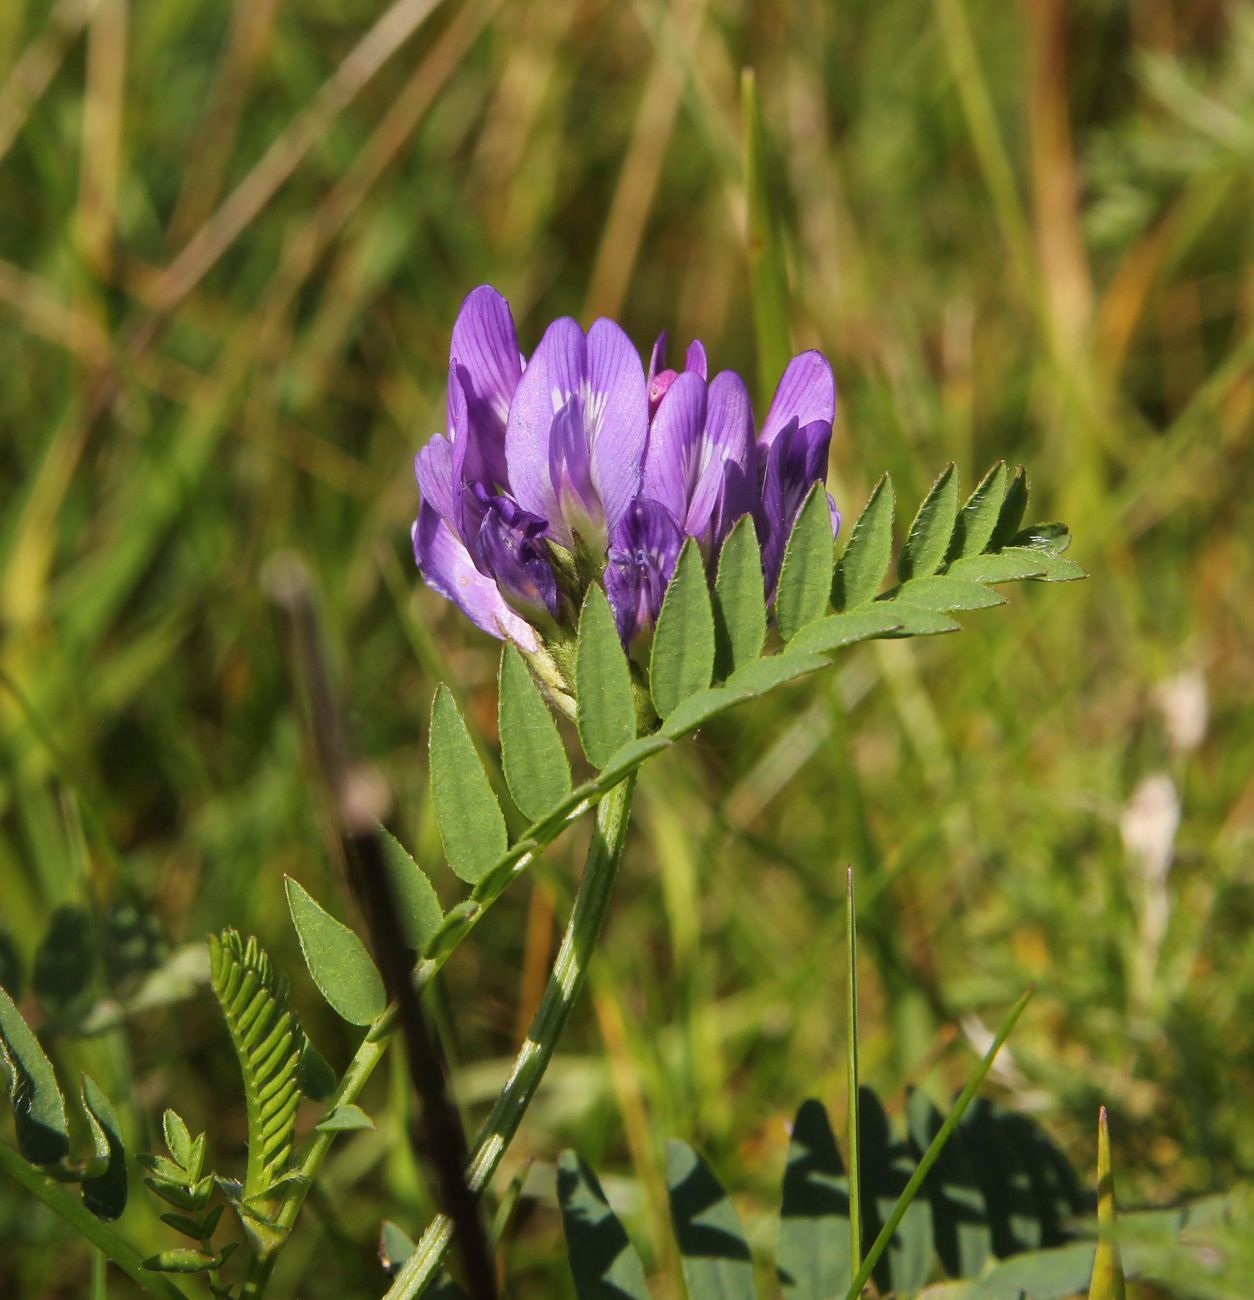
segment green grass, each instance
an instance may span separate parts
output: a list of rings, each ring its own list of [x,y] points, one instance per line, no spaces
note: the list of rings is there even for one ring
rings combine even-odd
[[[413,453],[443,422],[448,330],[463,292],[489,278],[511,298],[525,349],[557,313],[615,313],[646,353],[657,330],[703,338],[716,364],[757,375],[739,146],[742,66],[752,62],[789,282],[792,343],[828,351],[841,392],[832,480],[849,522],[884,469],[911,504],[951,458],[967,481],[998,456],[1030,466],[1037,518],[1067,518],[1089,583],[1012,592],[1010,609],[972,616],[960,637],[858,648],[829,673],[717,723],[643,772],[630,846],[591,984],[497,1186],[534,1156],[533,1188],[506,1234],[514,1296],[565,1294],[551,1167],[561,1145],[576,1145],[622,1205],[662,1296],[678,1295],[659,1155],[672,1134],[699,1146],[735,1193],[752,1244],[763,1246],[795,1106],[808,1094],[844,1104],[844,868],[859,872],[861,1077],[890,1099],[912,1080],[949,1094],[1007,1007],[1030,979],[1040,985],[993,1076],[1089,1169],[1097,1104],[1110,1107],[1122,1206],[1227,1188],[1254,1166],[1251,925],[1254,921],[1254,615],[1254,320],[1251,301],[1254,24],[1220,8],[1152,0],[1133,6],[1072,5],[1059,31],[1051,7],[914,1],[768,6],[442,3],[356,87],[354,52],[384,5],[101,0],[84,31],[56,25],[72,5],[7,0],[0,21],[0,909],[27,974],[55,906],[138,904],[177,948],[226,925],[257,934],[294,982],[294,1001],[322,1054],[342,1069],[353,1041],[305,979],[283,896],[284,872],[350,916],[262,569],[284,547],[308,557],[360,747],[385,771],[397,798],[396,830],[452,899],[425,787],[426,723],[436,681],[449,681],[480,737],[494,734],[497,649],[418,583],[409,553]],[[505,897],[442,974],[437,1007],[465,1108],[480,1118],[496,1093],[541,986],[547,938],[564,915],[582,844],[571,843]],[[205,991],[98,1037],[54,1041],[63,1079],[88,1068],[114,1098],[133,1146],[155,1149],[163,1105],[209,1131],[215,1166],[243,1170],[244,1107],[227,1038]],[[407,1079],[382,1070],[362,1102],[381,1127],[338,1144],[275,1278],[279,1295],[378,1294],[372,1242],[385,1214],[418,1233],[431,1200],[403,1142]],[[86,1294],[92,1260],[11,1183],[0,1182],[0,1292],[25,1297]],[[1143,780],[1167,773],[1182,807],[1169,874],[1147,873],[1121,832]],[[1173,742],[1163,691],[1202,679],[1209,725],[1198,744]],[[138,1187],[123,1226],[156,1249],[169,1244]]]

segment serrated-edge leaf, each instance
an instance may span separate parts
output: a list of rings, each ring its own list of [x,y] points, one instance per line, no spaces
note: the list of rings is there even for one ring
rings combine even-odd
[[[956,468],[952,462],[941,472],[921,504],[910,529],[899,560],[898,575],[903,583],[913,578],[930,576],[936,572],[946,556],[956,523],[958,507],[959,486]]]
[[[558,1197],[576,1300],[649,1300],[642,1262],[609,1204],[595,1174],[575,1152],[562,1151],[557,1168]]]
[[[392,896],[399,910],[399,920],[405,941],[417,954],[422,955],[443,921],[443,911],[437,894],[429,878],[396,837],[380,826],[382,859],[391,885]]]
[[[36,1165],[52,1164],[65,1158],[70,1150],[66,1105],[49,1059],[8,993],[0,987],[0,1057],[6,1069],[19,1149],[24,1158]]]
[[[789,645],[789,653],[812,653],[825,654],[861,641],[888,636],[902,628],[902,619],[890,602],[884,602],[879,605],[827,616],[805,627]]]
[[[344,1103],[333,1107],[314,1127],[317,1132],[333,1132],[367,1130],[372,1130],[376,1128],[374,1121],[357,1105],[350,1103]]]
[[[595,585],[589,588],[582,607],[577,638],[575,678],[577,707],[577,727],[586,756],[594,768],[603,768],[617,750],[636,736],[636,714],[629,668],[608,601],[600,588]]]
[[[689,538],[681,549],[674,572],[667,586],[655,628],[650,658],[650,690],[656,712],[664,720],[685,699],[710,685],[714,667],[715,649],[715,622],[704,564],[695,539]]]
[[[840,1294],[850,1275],[848,1182],[826,1111],[820,1102],[810,1098],[800,1106],[794,1120],[782,1190],[776,1269],[785,1300],[815,1300]]]
[[[106,1142],[107,1162],[103,1171],[82,1181],[81,1194],[84,1205],[95,1217],[103,1221],[113,1221],[120,1217],[126,1207],[128,1190],[125,1150],[117,1118],[107,1096],[89,1075],[84,1074],[82,1080],[82,1101],[94,1133],[102,1134]]]
[[[503,813],[451,691],[441,683],[433,700],[429,734],[429,779],[434,815],[449,866],[460,879],[472,884],[485,874],[508,849],[508,834]]]
[[[825,487],[820,481],[812,486],[797,515],[785,548],[775,598],[775,619],[781,636],[787,643],[804,627],[822,617],[828,608],[833,582],[833,539],[829,506]]]
[[[572,785],[570,764],[553,716],[527,665],[515,647],[507,643],[503,648],[499,670],[498,725],[503,770],[510,795],[518,809],[532,821],[538,820],[570,793]]]
[[[937,574],[928,577],[913,579],[903,584],[894,595],[894,601],[942,613],[953,611],[969,611],[994,607],[1006,603],[1004,597],[978,582],[945,574]]]
[[[690,1300],[757,1300],[752,1260],[738,1213],[707,1163],[694,1149],[677,1139],[667,1142],[667,1182],[672,1220]]]
[[[856,522],[835,570],[832,603],[837,611],[853,610],[872,601],[878,593],[891,562],[895,505],[894,491],[889,477],[886,473],[877,484]]]
[[[991,538],[984,549],[995,552],[1009,545],[1019,528],[1027,506],[1029,495],[1028,479],[1024,467],[1019,466],[1009,484]]]
[[[720,553],[715,581],[713,604],[716,633],[716,672],[720,678],[760,658],[767,631],[765,584],[760,548],[752,516],[744,515],[733,527],[724,542]]]
[[[993,535],[1006,494],[1009,477],[1009,472],[1005,461],[998,461],[989,470],[977,486],[959,512],[949,550],[950,559],[981,554],[989,543]]]
[[[363,943],[356,933],[333,917],[292,877],[284,877],[290,913],[306,965],[315,984],[333,1010],[350,1024],[368,1026],[385,1010],[387,999],[382,979]]]

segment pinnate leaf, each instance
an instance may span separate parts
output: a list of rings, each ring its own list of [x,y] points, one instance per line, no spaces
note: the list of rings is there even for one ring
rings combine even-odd
[[[576,654],[577,727],[585,753],[594,767],[602,768],[620,747],[636,736],[636,717],[630,671],[618,634],[612,611],[602,590],[593,584],[585,596],[579,623]]]
[[[296,880],[287,876],[285,883],[290,913],[299,938],[302,954],[314,982],[330,1006],[348,1023],[365,1026],[373,1022],[386,1006],[386,996],[382,980],[365,946],[356,934],[325,911]]]
[[[449,687],[442,685],[437,690],[432,709],[429,739],[430,786],[436,821],[449,865],[459,878],[473,885],[495,864],[508,848],[508,835],[504,816]]]
[[[572,782],[569,762],[553,717],[531,673],[518,650],[507,643],[502,652],[499,675],[498,724],[504,774],[512,799],[521,812],[532,821],[538,820],[570,792]]]
[[[663,720],[685,699],[708,686],[713,672],[715,652],[715,628],[713,611],[703,561],[695,540],[690,538],[685,542],[665,594],[656,625],[650,660],[650,688],[655,709]]]
[[[64,1158],[69,1152],[68,1126],[65,1102],[49,1059],[7,992],[0,987],[0,1056],[6,1070],[19,1150],[28,1161],[36,1165],[51,1164]]]
[[[827,609],[833,580],[833,539],[829,506],[826,491],[822,483],[816,483],[811,489],[797,516],[785,548],[775,600],[775,617],[781,635],[787,642],[804,627],[821,617]]]
[[[955,466],[951,463],[941,473],[920,506],[911,527],[899,561],[898,574],[903,582],[935,573],[945,558],[956,523],[959,486]]]
[[[885,474],[879,482],[854,526],[836,569],[833,587],[833,604],[838,611],[855,609],[873,600],[880,588],[891,561],[893,543],[894,495],[891,480]]]
[[[760,549],[752,517],[746,514],[733,527],[723,544],[718,563],[713,602],[716,632],[716,671],[721,678],[759,658],[766,637],[767,625],[764,580]]]

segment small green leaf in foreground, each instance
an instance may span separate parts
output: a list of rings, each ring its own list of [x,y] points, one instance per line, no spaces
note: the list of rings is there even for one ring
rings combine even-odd
[[[690,538],[685,542],[665,594],[656,625],[650,660],[650,687],[654,706],[659,716],[665,720],[683,700],[710,685],[715,658],[715,623],[703,561],[695,540]]]
[[[498,723],[503,769],[511,797],[520,811],[533,822],[539,820],[570,792],[572,782],[569,762],[553,717],[528,667],[514,645],[506,644],[502,653],[499,674]]]
[[[429,738],[430,786],[436,821],[449,865],[459,878],[473,885],[504,855],[509,843],[505,819],[462,717],[448,687],[442,684],[437,690],[432,709]]]
[[[349,1023],[364,1026],[373,1022],[386,1006],[386,996],[382,980],[364,945],[355,933],[327,913],[296,880],[288,876],[285,882],[290,911],[307,967],[314,982],[330,1006]]]

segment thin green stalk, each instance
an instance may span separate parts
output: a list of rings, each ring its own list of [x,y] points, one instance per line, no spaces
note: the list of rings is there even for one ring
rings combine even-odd
[[[143,1257],[135,1247],[108,1225],[90,1213],[75,1194],[48,1177],[26,1161],[6,1143],[0,1141],[0,1168],[30,1193],[38,1198],[127,1274],[145,1291],[164,1300],[186,1300],[185,1294],[164,1275],[142,1268]]]
[[[468,1186],[479,1196],[491,1180],[536,1091],[585,982],[590,959],[601,929],[626,838],[635,781],[634,774],[607,794],[599,805],[593,836],[576,899],[545,993],[510,1075],[480,1135],[467,1172]],[[428,1226],[414,1252],[396,1277],[384,1300],[413,1300],[433,1281],[452,1240],[452,1224],[446,1215],[438,1215]]]
[[[845,1300],[858,1300],[877,1263],[887,1248],[896,1230],[950,1136],[958,1124],[1034,991],[1036,986],[1030,986],[1015,1002],[995,1038],[926,1151],[902,1192],[851,1283]]]
[[[846,910],[847,932],[847,1059],[850,1253],[851,1268],[856,1278],[861,1262],[862,1226],[861,1201],[859,1090],[856,953],[857,941],[853,867],[847,870],[847,901]]]
[[[760,398],[766,400],[791,355],[787,279],[782,240],[770,199],[771,189],[767,174],[766,144],[753,69],[744,69],[741,80],[741,95],[747,247],[751,299],[757,345]]]

